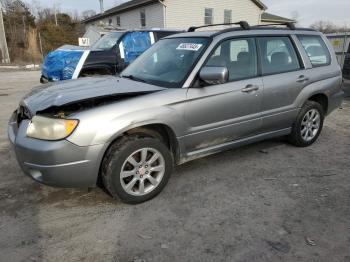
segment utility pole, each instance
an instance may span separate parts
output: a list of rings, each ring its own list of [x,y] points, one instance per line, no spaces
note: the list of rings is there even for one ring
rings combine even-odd
[[[24,13],[22,17],[23,25],[23,31],[24,35],[23,36],[25,40],[26,34],[26,20],[25,22],[26,19]]]
[[[100,12],[101,14],[104,13],[104,5],[103,0],[99,0],[100,4]]]
[[[2,55],[2,63],[10,63],[10,59],[8,49],[6,38],[5,30],[3,20],[2,5],[0,1],[0,48]]]
[[[56,7],[54,7],[54,15],[55,21],[55,25],[58,26],[57,16]]]
[[[55,25],[58,26],[57,11],[58,7],[57,9],[58,3],[55,1],[53,8],[54,9],[54,13]]]
[[[39,30],[38,34],[39,40],[40,50],[42,58],[42,60],[44,60],[43,51],[42,43],[41,34]]]

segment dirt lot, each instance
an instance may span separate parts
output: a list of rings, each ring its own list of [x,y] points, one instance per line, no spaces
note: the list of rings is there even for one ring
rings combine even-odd
[[[38,83],[39,72],[1,72],[0,77],[0,261],[194,261],[350,261],[350,100],[345,101],[342,109],[337,110],[326,120],[324,130],[317,143],[308,148],[296,148],[279,139],[256,144],[191,162],[177,168],[165,190],[152,201],[136,206],[130,206],[113,200],[99,189],[95,189],[90,192],[82,190],[58,189],[41,186],[22,174],[17,164],[6,135],[6,126],[10,112],[15,109],[20,98],[32,87]]]

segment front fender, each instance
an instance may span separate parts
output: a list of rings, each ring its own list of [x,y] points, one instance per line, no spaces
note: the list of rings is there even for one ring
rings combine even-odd
[[[186,95],[186,90],[181,89],[177,90],[173,90],[146,95],[130,99],[126,99],[122,101],[92,109],[84,111],[72,117],[80,120],[78,127],[68,139],[71,142],[77,145],[82,146],[110,143],[123,133],[131,129],[152,124],[160,124],[168,126],[174,133],[176,137],[183,136],[188,129],[188,125],[184,117],[184,103]]]
[[[180,137],[185,133],[188,128],[188,124],[180,114],[175,110],[169,107],[165,107],[160,109],[156,109],[144,110],[140,112],[125,115],[121,118],[116,119],[109,124],[110,132],[107,133],[103,132],[99,134],[100,138],[97,138],[109,143],[113,142],[116,138],[120,136],[127,131],[132,129],[149,125],[153,125],[157,124],[166,126],[172,130],[176,137]],[[150,120],[146,117],[150,115],[154,115]],[[154,114],[155,110],[158,113]]]

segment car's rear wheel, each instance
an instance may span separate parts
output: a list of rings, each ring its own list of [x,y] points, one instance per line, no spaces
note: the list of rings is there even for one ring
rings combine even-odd
[[[173,167],[173,160],[168,148],[158,139],[150,137],[143,137],[139,135],[133,135],[124,137],[117,141],[109,148],[103,161],[101,174],[104,186],[113,197],[118,197],[124,202],[132,204],[140,203],[148,200],[160,193],[167,183],[170,177]]]
[[[289,141],[295,146],[304,147],[308,146],[312,144],[316,141],[322,130],[325,114],[322,107],[319,103],[312,101],[307,101],[299,113],[295,123],[292,128],[292,132],[289,137]]]

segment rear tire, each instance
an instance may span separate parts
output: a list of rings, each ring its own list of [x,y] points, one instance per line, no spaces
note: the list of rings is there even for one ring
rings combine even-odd
[[[146,136],[142,136],[138,135],[125,136],[115,142],[108,150],[102,163],[102,168],[101,172],[103,184],[107,190],[113,197],[117,197],[127,204],[136,204],[148,201],[160,193],[167,183],[173,170],[173,158],[168,148],[158,139]]]
[[[316,141],[322,130],[325,115],[324,111],[322,107],[319,103],[312,101],[307,101],[303,107],[302,107],[292,128],[292,134],[288,137],[290,143],[296,146],[301,147],[306,147],[312,145]]]

